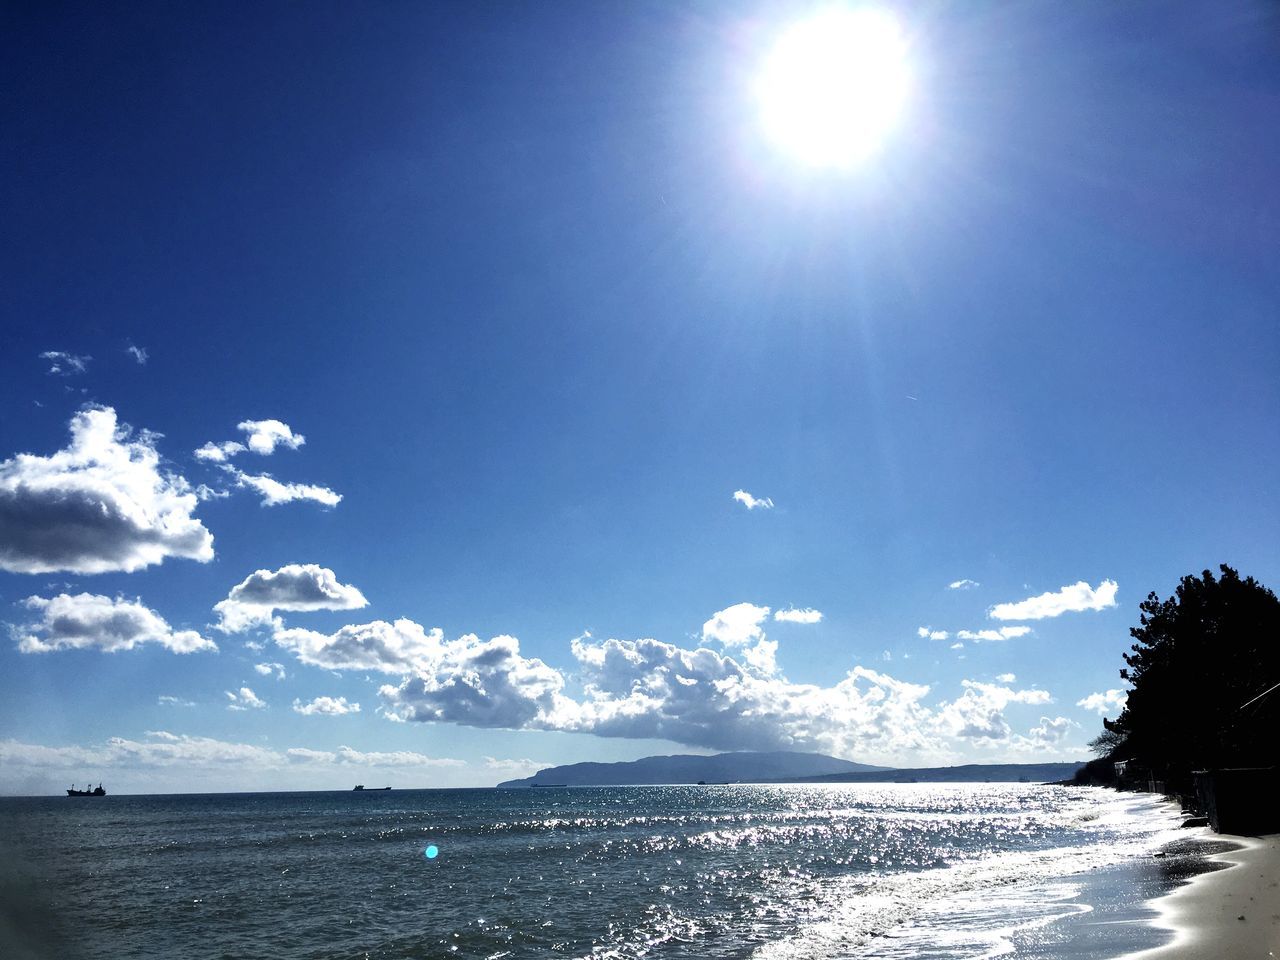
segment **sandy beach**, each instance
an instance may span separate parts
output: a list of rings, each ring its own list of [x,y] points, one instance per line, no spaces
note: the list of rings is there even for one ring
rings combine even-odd
[[[1152,904],[1161,914],[1155,924],[1172,932],[1175,938],[1168,945],[1128,955],[1124,960],[1248,960],[1280,957],[1280,833],[1257,838],[1222,835],[1218,838],[1240,844],[1239,848],[1209,857],[1229,867],[1201,875]]]

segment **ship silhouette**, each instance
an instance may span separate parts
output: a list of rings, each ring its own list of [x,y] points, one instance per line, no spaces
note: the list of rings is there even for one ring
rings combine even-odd
[[[66,790],[68,797],[101,797],[106,795],[106,792],[100,783],[96,788],[90,790],[87,783],[85,790],[77,790],[74,785]]]

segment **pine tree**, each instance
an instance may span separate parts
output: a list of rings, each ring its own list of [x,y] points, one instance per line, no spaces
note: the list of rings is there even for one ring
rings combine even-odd
[[[1223,766],[1274,765],[1280,760],[1280,691],[1250,706],[1244,705],[1280,681],[1280,599],[1251,577],[1242,580],[1235,570],[1223,564],[1220,579],[1207,570],[1199,577],[1185,576],[1173,596],[1162,602],[1154,592],[1141,604],[1140,625],[1129,630],[1135,641],[1119,675],[1133,686],[1124,709],[1116,720],[1103,720],[1108,733],[1118,744],[1112,753],[1113,759],[1135,759],[1157,772],[1175,790],[1189,787],[1191,770]]]

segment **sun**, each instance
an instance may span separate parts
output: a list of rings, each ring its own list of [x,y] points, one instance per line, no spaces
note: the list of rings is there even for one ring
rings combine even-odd
[[[887,12],[871,8],[851,9],[833,8],[791,26],[780,36],[764,64],[756,89],[764,131],[774,144],[808,166],[848,169],[874,153],[899,121],[910,90],[907,48],[899,23]]]

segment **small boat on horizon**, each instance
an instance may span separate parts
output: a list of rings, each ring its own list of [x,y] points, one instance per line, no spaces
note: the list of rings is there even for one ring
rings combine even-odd
[[[107,794],[100,782],[97,787],[92,790],[88,789],[88,783],[85,790],[77,790],[74,785],[66,791],[68,797],[101,797]]]
[[[362,784],[358,784],[353,787],[353,791],[366,791],[367,788]],[[387,791],[393,789],[389,786],[386,786],[378,788],[370,788],[374,790]]]

